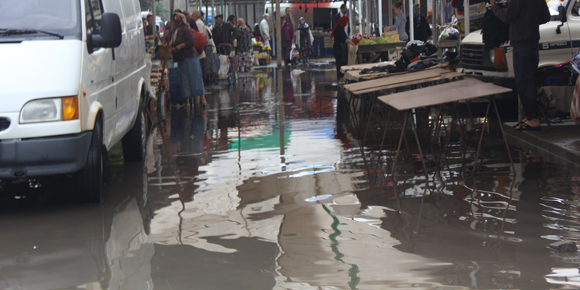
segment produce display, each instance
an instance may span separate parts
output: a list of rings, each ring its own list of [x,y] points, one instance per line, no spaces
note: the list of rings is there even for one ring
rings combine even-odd
[[[361,40],[366,39],[364,40],[369,40],[374,41],[376,37],[374,36],[363,35],[359,34],[356,34],[352,36],[352,40],[355,45],[358,45]],[[377,43],[372,43],[375,44]]]
[[[372,40],[366,39],[364,39],[364,38],[360,40],[357,45],[361,46],[368,45],[374,45],[378,43]]]
[[[264,44],[261,42],[255,42],[251,44],[254,46],[260,46],[260,47]]]
[[[398,43],[399,39],[398,34],[390,35],[383,35],[383,37],[368,36],[364,35],[357,34],[353,35],[352,40],[353,41],[355,45],[368,45],[383,44]]]
[[[263,49],[264,51],[268,51],[272,50],[270,46],[268,45],[264,46]]]

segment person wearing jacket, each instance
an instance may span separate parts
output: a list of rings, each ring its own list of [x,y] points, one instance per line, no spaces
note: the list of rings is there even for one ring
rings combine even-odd
[[[313,40],[311,37],[312,36],[309,25],[305,21],[304,17],[300,17],[300,22],[297,28],[298,32],[300,49],[300,59],[305,65],[313,54],[313,50],[312,46]]]
[[[329,38],[334,38],[333,52],[335,57],[336,64],[337,70],[337,77],[339,84],[343,82],[344,75],[341,71],[341,66],[347,65],[347,62],[343,62],[343,54],[348,53],[348,51],[343,50],[342,44],[348,44],[355,45],[352,41],[348,39],[347,35],[344,29],[348,23],[350,17],[344,16],[338,19],[338,23],[334,27],[332,32]]]
[[[233,45],[233,40],[235,28],[229,23],[223,21],[223,15],[218,15],[214,18],[216,18],[216,24],[212,31],[212,34],[214,38],[214,43],[219,46],[221,44],[228,44]]]
[[[420,9],[416,4],[413,9],[414,40],[419,40],[425,42],[428,40],[433,39],[432,31],[427,20],[424,16],[419,13]],[[410,21],[408,18],[406,26],[406,31],[409,36],[410,33]]]
[[[396,29],[399,35],[399,40],[402,41],[408,41],[409,37],[406,31],[407,20],[405,14],[404,16],[403,10],[404,4],[401,2],[395,2],[397,3],[393,3],[393,11],[396,16],[395,19],[395,25],[388,27],[387,26],[387,31],[391,31]]]
[[[496,0],[491,0],[492,12],[502,21],[510,25],[510,44],[513,48],[513,62],[516,88],[526,116],[524,119],[514,126],[515,130],[540,130],[539,109],[537,98],[537,82],[536,73],[539,62],[539,49],[538,47],[540,38],[539,25],[550,21],[551,16],[548,8],[544,0],[511,0],[506,8],[495,5]]]
[[[184,14],[179,11],[175,11],[172,17],[175,28],[171,37],[171,44],[174,60],[178,61],[178,73],[180,82],[182,98],[183,98],[186,108],[189,109],[191,104],[191,99],[200,96],[204,96],[205,92],[199,59],[194,50],[195,39],[193,34],[191,31]],[[184,58],[177,60],[177,55],[180,55]]]
[[[295,30],[293,26],[289,16],[282,17],[282,25],[281,29],[282,37],[282,45],[284,60],[286,65],[291,64],[290,57],[292,46],[295,40]]]

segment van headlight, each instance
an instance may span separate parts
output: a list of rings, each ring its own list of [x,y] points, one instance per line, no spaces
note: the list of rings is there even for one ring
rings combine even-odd
[[[491,50],[489,50],[489,54],[490,62],[493,64],[495,64],[495,60],[496,54],[495,49]]]
[[[20,124],[29,123],[75,120],[78,119],[78,96],[70,96],[68,97],[33,100],[25,104],[21,110],[20,115]]]

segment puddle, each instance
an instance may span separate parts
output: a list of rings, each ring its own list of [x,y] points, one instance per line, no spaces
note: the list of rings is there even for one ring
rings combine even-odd
[[[516,172],[514,176],[502,141],[494,134],[484,141],[483,156],[475,176],[471,174],[475,149],[471,140],[466,148],[454,139],[448,149],[426,147],[428,180],[411,141],[396,164],[397,179],[393,179],[392,145],[379,149],[381,132],[368,131],[365,145],[342,96],[332,84],[336,71],[306,70],[297,76],[289,70],[266,72],[239,78],[237,85],[208,94],[209,109],[189,114],[182,110],[163,112],[167,119],[153,126],[148,138],[147,160],[142,164],[124,164],[118,155],[114,164],[115,182],[105,186],[105,203],[100,205],[76,205],[68,200],[74,190],[61,187],[68,179],[0,184],[3,191],[0,218],[0,288],[7,289],[375,289],[574,289],[580,287],[580,254],[560,253],[546,248],[552,242],[562,240],[580,241],[580,186],[578,174],[537,158],[528,158],[513,150]]]

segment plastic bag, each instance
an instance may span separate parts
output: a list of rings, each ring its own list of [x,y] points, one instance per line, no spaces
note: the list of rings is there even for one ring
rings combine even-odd
[[[298,57],[297,52],[296,45],[293,43],[292,43],[290,55],[290,59],[291,61],[296,60],[297,60]]]
[[[459,30],[453,27],[449,27],[445,29],[444,29],[440,35],[439,37],[439,41],[450,40],[458,40],[460,35]]]
[[[220,65],[218,74],[220,79],[227,79],[228,77],[229,70],[230,66],[228,59],[229,58],[225,55],[220,55],[219,58]]]

